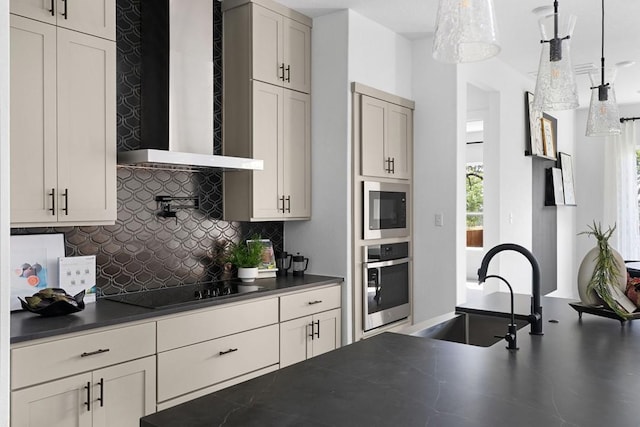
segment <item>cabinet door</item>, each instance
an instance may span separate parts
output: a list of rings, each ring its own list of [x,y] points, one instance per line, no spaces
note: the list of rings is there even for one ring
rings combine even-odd
[[[10,13],[33,19],[51,24],[56,24],[56,13],[55,9],[57,0],[10,0]]]
[[[115,0],[54,0],[57,2],[56,7],[57,25],[61,27],[93,35],[110,40],[115,41],[116,28],[115,21],[116,10],[115,9]]]
[[[413,135],[413,113],[410,109],[393,104],[388,104],[388,138],[385,149],[385,156],[391,157],[391,176],[394,178],[409,179],[411,176],[411,151]]]
[[[253,62],[252,69],[252,75],[253,79],[258,80],[276,85],[282,86],[284,77],[285,69],[283,50],[283,17],[277,13],[252,3],[252,58]]]
[[[309,337],[311,330],[312,317],[308,316],[280,323],[280,366],[281,368],[306,360],[308,356],[307,351]]]
[[[253,217],[259,219],[281,219],[283,214],[284,200],[282,192],[282,179],[283,125],[283,89],[275,86],[253,81],[253,115],[252,119],[253,139],[253,157],[264,160],[264,170],[253,172]]]
[[[311,349],[309,352],[309,357],[317,356],[340,347],[341,341],[341,313],[340,309],[337,309],[320,313],[313,316],[314,328],[314,336],[310,343]]]
[[[90,395],[91,389],[91,374],[88,373],[46,383],[17,391],[11,393],[11,427],[80,427],[91,426],[92,422],[91,418],[92,412],[88,409],[95,409],[94,402],[90,402],[94,397]],[[86,408],[89,401],[90,408]]]
[[[58,219],[53,208],[56,192],[56,66],[56,27],[11,14],[10,21],[10,86],[11,90],[10,113],[11,175],[11,223],[16,224],[32,222],[54,222]]]
[[[164,352],[158,354],[158,401],[162,402],[193,391],[200,389],[277,364],[279,359],[278,344],[278,325],[272,325]]]
[[[389,158],[385,157],[385,152],[384,147],[387,136],[388,111],[386,102],[366,96],[362,96],[361,101],[361,151],[362,175],[368,176],[385,177],[389,177]]]
[[[57,205],[59,221],[66,223],[94,221],[103,223],[114,222],[116,218],[116,169],[115,46],[114,42],[63,29],[58,29],[58,83],[57,87],[58,103],[58,197]]]
[[[156,371],[155,356],[113,366],[93,372],[93,427],[108,427],[112,426],[125,427],[138,427],[141,417],[155,412],[156,396]]]
[[[311,118],[310,107],[310,95],[284,89],[284,138],[283,161],[283,194],[285,198],[285,217],[306,218],[311,217],[311,151],[310,122]]]
[[[284,54],[285,74],[284,85],[288,88],[306,93],[310,93],[311,89],[311,28],[292,19],[284,18],[283,22],[284,28]]]

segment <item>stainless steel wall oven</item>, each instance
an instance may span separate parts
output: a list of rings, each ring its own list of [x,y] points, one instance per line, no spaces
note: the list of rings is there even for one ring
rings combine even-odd
[[[410,269],[409,242],[395,243],[364,246],[363,279],[363,329],[367,331],[410,316],[409,292],[410,280]]]

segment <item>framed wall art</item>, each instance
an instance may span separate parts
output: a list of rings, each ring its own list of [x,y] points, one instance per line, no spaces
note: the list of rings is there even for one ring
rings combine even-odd
[[[525,92],[525,128],[526,144],[525,155],[553,160],[557,160],[555,151],[556,143],[555,139],[557,123],[557,119],[549,114],[533,109],[533,101],[534,95],[530,92]],[[545,129],[547,138],[545,139]]]
[[[558,168],[552,167],[546,169],[545,198],[545,206],[557,206],[565,204],[562,176],[562,171]]]
[[[564,195],[564,201],[566,205],[576,205],[573,173],[572,164],[572,159],[570,155],[566,153],[562,152],[558,152],[558,165],[561,170],[562,176],[563,187]]]
[[[556,158],[555,145],[555,134],[554,130],[553,123],[549,118],[543,117],[541,120],[541,127],[542,137],[544,148],[544,155],[549,158]]]
[[[10,236],[10,259],[11,277],[10,281],[11,289],[10,310],[21,310],[21,305],[18,297],[22,298],[33,295],[44,288],[58,287],[58,259],[65,256],[64,243],[64,235],[61,233],[51,234],[16,235]]]
[[[251,245],[255,242],[259,242],[263,245],[262,256],[261,264],[258,266],[259,270],[274,270],[275,272],[276,267],[275,256],[273,247],[272,242],[268,239],[261,239],[257,240],[246,240],[247,245]]]
[[[527,142],[527,150],[524,152],[528,155],[537,156],[544,156],[544,147],[542,139],[542,135],[539,124],[542,117],[542,112],[533,109],[533,94],[530,92],[525,92],[525,131]]]

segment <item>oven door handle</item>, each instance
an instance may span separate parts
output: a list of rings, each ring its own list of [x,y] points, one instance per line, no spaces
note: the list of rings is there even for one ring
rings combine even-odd
[[[411,258],[407,257],[403,258],[383,261],[371,262],[364,263],[366,269],[373,268],[387,267],[390,266],[404,264],[410,262]]]

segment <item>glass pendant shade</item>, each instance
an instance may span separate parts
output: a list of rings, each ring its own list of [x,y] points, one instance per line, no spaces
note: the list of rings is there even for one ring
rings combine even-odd
[[[543,42],[534,96],[533,108],[539,111],[552,111],[574,109],[579,106],[577,87],[570,52],[570,38],[559,41],[562,56],[556,60],[551,61],[552,42]],[[567,36],[572,36],[576,20],[575,15],[558,15],[558,38],[562,39]],[[542,40],[548,41],[553,39],[555,34],[554,13],[540,19],[539,24]]]
[[[500,51],[497,28],[493,4],[493,0],[440,0],[438,10],[432,55],[436,60],[447,63],[459,63],[480,61],[497,55]]]
[[[607,100],[601,101],[599,98],[599,86],[602,82],[601,69],[593,69],[589,74],[591,81],[591,98],[589,112],[587,122],[586,136],[607,136],[621,134],[621,126],[619,112],[616,100],[614,86],[614,82],[616,75],[616,68],[605,68],[605,82],[609,83]]]

